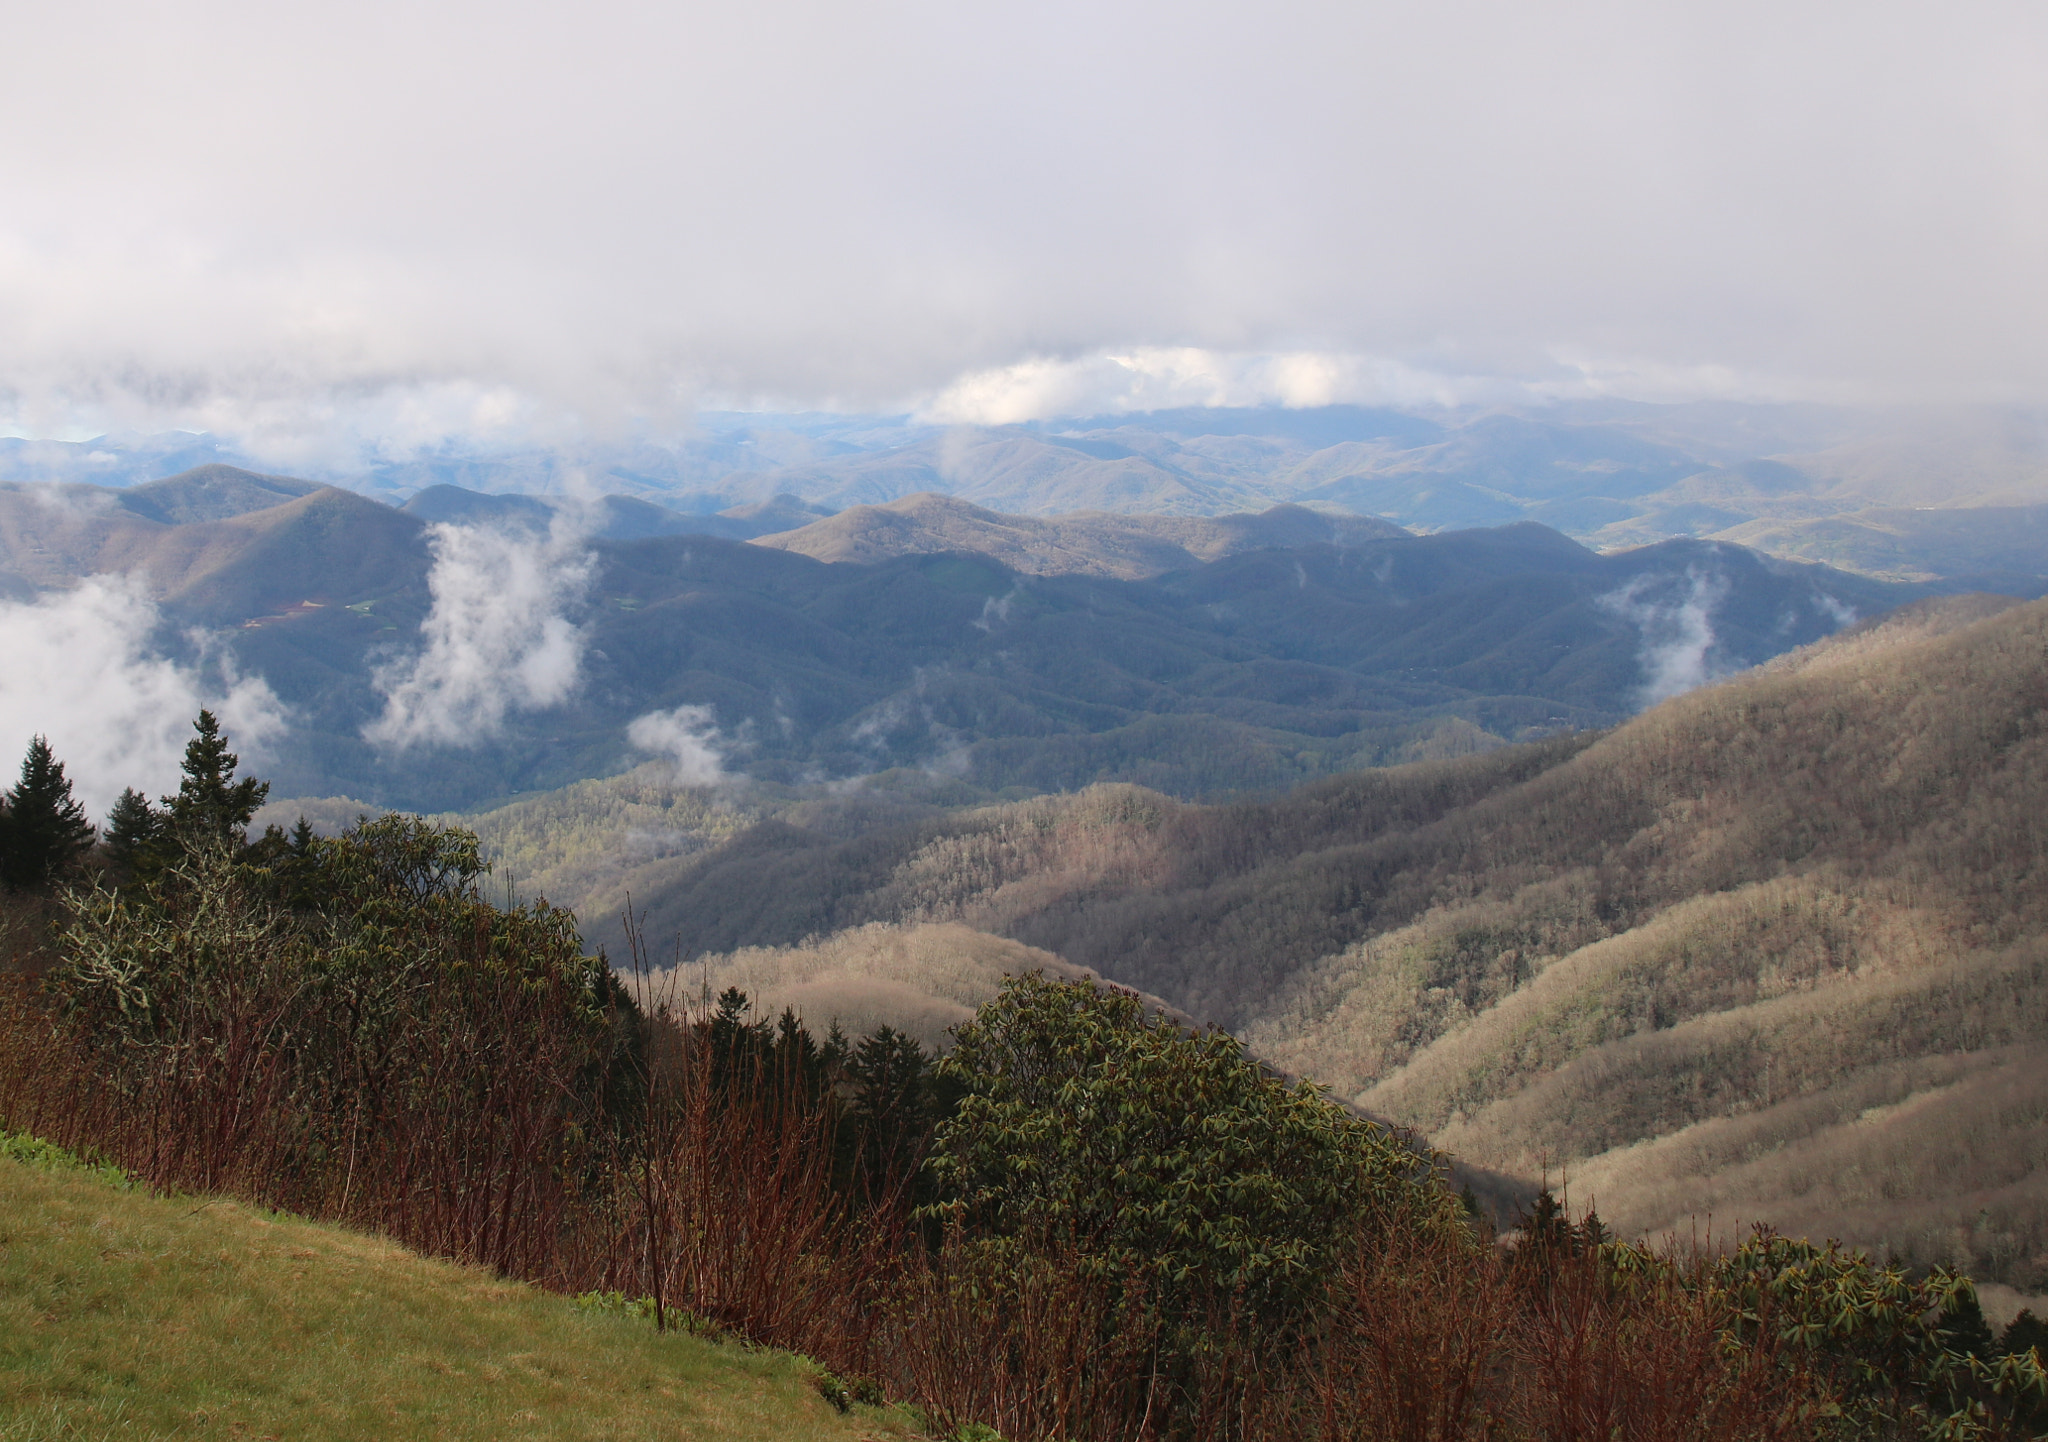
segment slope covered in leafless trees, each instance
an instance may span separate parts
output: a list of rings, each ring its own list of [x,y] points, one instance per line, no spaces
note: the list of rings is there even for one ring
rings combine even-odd
[[[1270,802],[1200,808],[1132,787],[1099,787],[837,838],[770,818],[643,882],[649,929],[691,955],[796,941],[874,922],[956,922],[1041,948],[1239,1031],[1262,1054],[1485,1165],[1561,1178],[1626,1231],[1706,1224],[1729,1235],[1753,1219],[1872,1244],[2039,1290],[2048,1274],[2048,677],[2048,607],[1967,598],[1925,604],[1765,669],[1667,703],[1612,732],[1331,779]]]

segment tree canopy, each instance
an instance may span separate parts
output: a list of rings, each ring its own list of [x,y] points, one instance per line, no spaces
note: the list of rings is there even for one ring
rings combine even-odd
[[[0,878],[11,889],[45,886],[72,866],[91,846],[96,832],[73,795],[71,783],[44,735],[33,737],[22,763],[18,782],[5,795],[4,821],[0,821]]]
[[[1387,1129],[1352,1116],[1307,1083],[1290,1086],[1246,1057],[1236,1040],[1222,1032],[1190,1032],[1164,1016],[1148,1017],[1137,996],[1083,981],[1061,983],[1035,974],[1015,977],[965,1025],[939,1071],[963,1092],[954,1114],[939,1126],[930,1163],[948,1199],[927,1212],[957,1215],[982,1235],[1077,1248],[1103,1277],[1140,1277],[1159,1294],[1212,1291],[1264,1310],[1299,1300],[1323,1286],[1344,1245],[1376,1221],[1452,1225],[1457,1204],[1435,1180],[1433,1157]]]
[[[269,783],[251,778],[235,778],[239,757],[228,749],[228,742],[211,710],[201,709],[194,723],[195,736],[188,742],[181,765],[183,776],[177,794],[162,798],[172,830],[187,848],[210,840],[233,847],[243,843],[249,822],[268,794]]]

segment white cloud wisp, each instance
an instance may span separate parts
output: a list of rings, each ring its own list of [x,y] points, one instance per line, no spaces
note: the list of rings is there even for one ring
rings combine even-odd
[[[1683,584],[1670,594],[1652,594],[1667,577],[1639,576],[1622,589],[1599,598],[1597,604],[1636,628],[1641,639],[1640,662],[1644,679],[1636,697],[1643,710],[1732,673],[1736,668],[1717,655],[1713,614],[1729,593],[1728,579],[1721,572],[1688,567]]]
[[[568,700],[580,682],[586,637],[566,614],[586,593],[595,563],[580,525],[565,510],[545,535],[519,530],[440,524],[428,532],[434,561],[428,580],[433,605],[421,628],[423,646],[417,653],[381,666],[372,679],[386,699],[384,712],[362,732],[371,743],[400,750],[418,746],[475,746],[501,735],[510,712],[546,709]]]
[[[724,740],[709,706],[683,704],[669,711],[650,712],[632,720],[627,729],[627,738],[634,747],[644,753],[669,760],[673,766],[671,784],[680,787],[707,787],[732,779],[724,768]]]

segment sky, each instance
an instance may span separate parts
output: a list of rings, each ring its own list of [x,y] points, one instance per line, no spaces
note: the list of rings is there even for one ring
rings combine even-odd
[[[874,410],[967,422],[1193,403],[1452,402],[1508,396],[2048,402],[2048,6],[1991,0],[1956,3],[1478,3],[1474,1],[874,3],[386,3],[305,7],[209,0],[9,0],[10,74],[0,112],[0,431],[73,438],[123,428],[212,430],[282,463],[685,428],[700,407]]]

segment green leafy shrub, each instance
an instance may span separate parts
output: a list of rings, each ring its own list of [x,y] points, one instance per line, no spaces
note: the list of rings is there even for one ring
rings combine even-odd
[[[492,1220],[504,1206],[558,1208],[589,1161],[588,1130],[629,1114],[632,1006],[601,957],[584,956],[571,914],[539,902],[507,910],[492,906],[477,889],[484,869],[471,834],[395,814],[360,824],[337,838],[242,853],[224,843],[196,845],[121,892],[100,886],[70,895],[60,964],[50,978],[70,1033],[129,1106],[184,1120],[152,1129],[163,1141],[138,1163],[155,1183],[210,1189],[260,1175],[262,1200],[317,1211],[341,1205],[370,1177],[455,1254],[500,1261],[505,1247],[545,1245]],[[508,1167],[540,1165],[546,1189],[510,1185]]]
[[[1917,1279],[1896,1263],[1877,1263],[1861,1250],[1791,1238],[1760,1228],[1742,1246],[1684,1281],[1707,1295],[1722,1318],[1728,1345],[1771,1344],[1784,1368],[1799,1375],[1809,1402],[1811,1436],[1842,1439],[1913,1438],[1934,1442],[1988,1442],[2035,1434],[2048,1419],[2048,1371],[2031,1351],[1995,1356],[1970,1278],[1938,1266]],[[1668,1259],[1634,1244],[1606,1243],[1597,1250],[1617,1283],[1663,1285],[1676,1273]]]
[[[1321,1293],[1344,1249],[1365,1229],[1455,1227],[1458,1206],[1437,1180],[1435,1158],[1387,1129],[1353,1117],[1308,1084],[1288,1085],[1256,1064],[1224,1032],[1191,1033],[1163,1017],[1148,1017],[1136,996],[1082,982],[1053,982],[1034,974],[1014,978],[965,1025],[938,1073],[962,1093],[954,1113],[938,1127],[929,1163],[945,1199],[923,1209],[927,1217],[954,1220],[995,1247],[1076,1250],[1099,1277],[1139,1281],[1163,1307],[1187,1316],[1207,1305],[1233,1305],[1272,1318],[1296,1312]]]
[[[852,1391],[842,1379],[828,1371],[821,1371],[812,1377],[813,1387],[840,1413],[849,1412],[854,1402]]]

